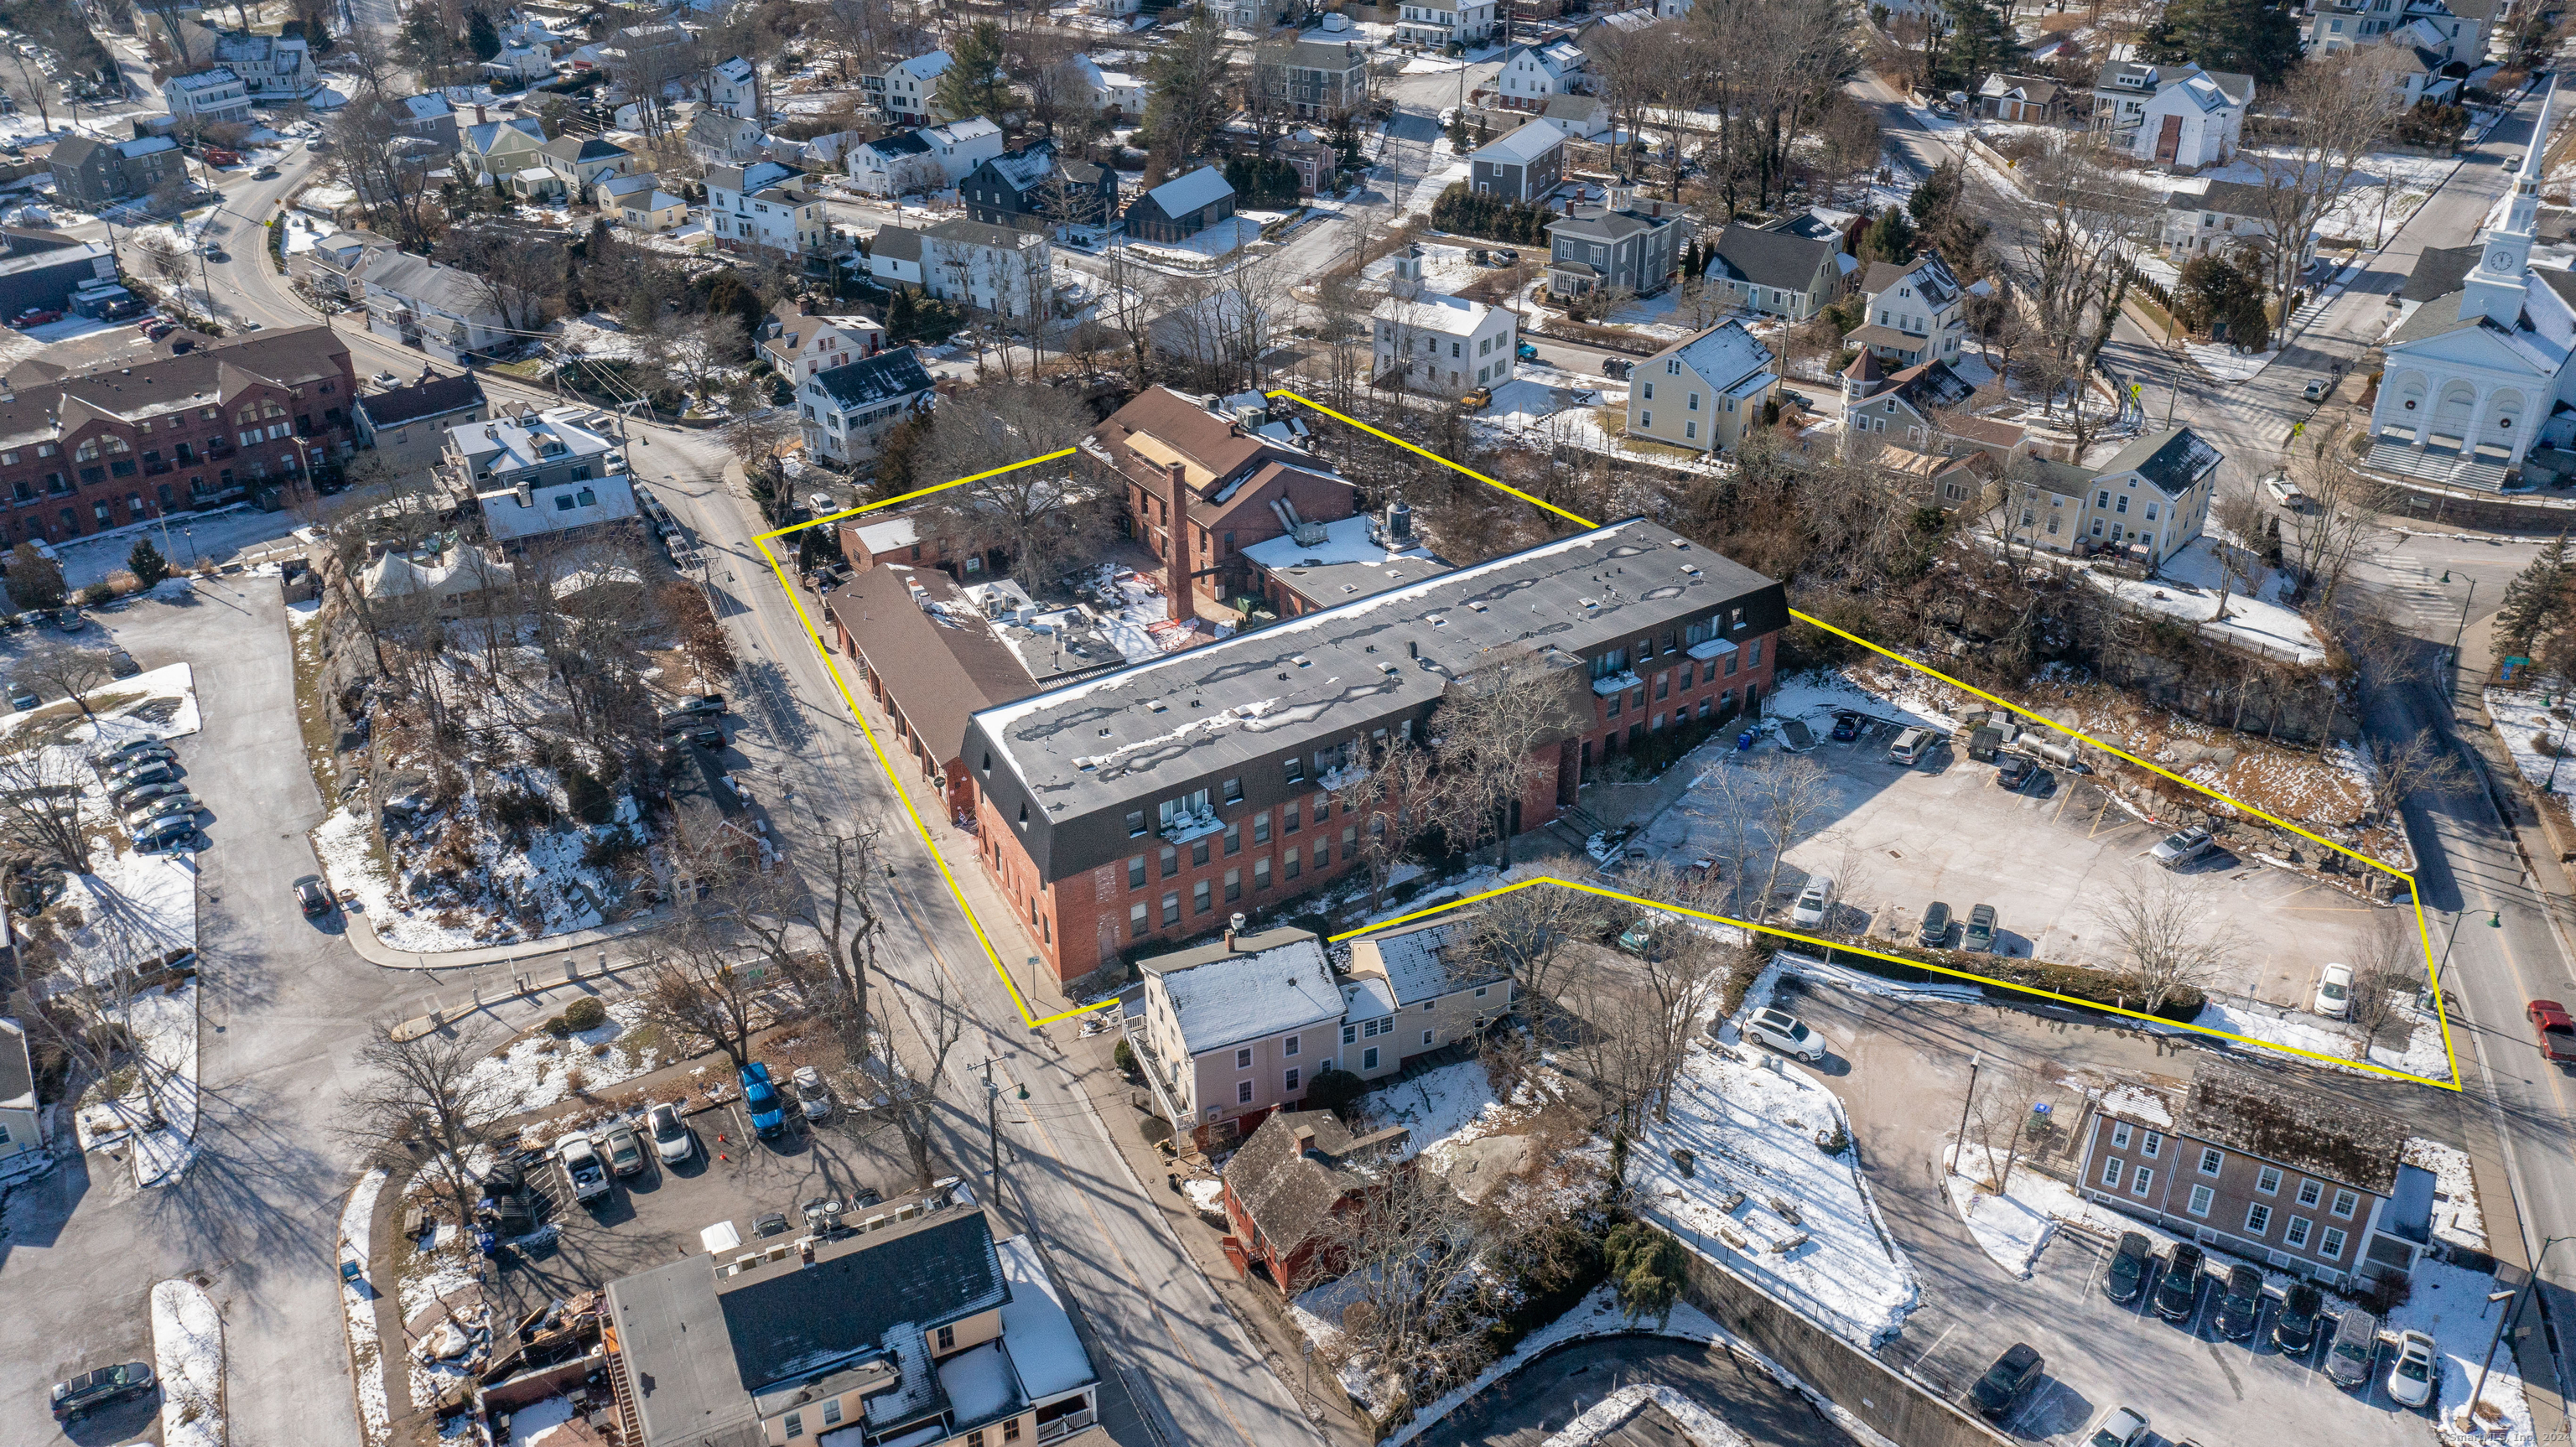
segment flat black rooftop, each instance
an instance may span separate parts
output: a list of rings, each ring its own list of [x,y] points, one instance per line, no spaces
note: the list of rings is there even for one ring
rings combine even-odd
[[[1007,766],[1051,820],[1068,820],[1150,792],[1149,774],[1174,784],[1359,730],[1405,707],[1428,707],[1454,678],[1470,675],[1491,649],[1525,647],[1557,653],[1569,662],[1688,616],[1712,613],[1777,584],[1650,521],[1633,518],[974,714],[968,734],[999,740],[994,781]],[[1776,607],[1754,607],[1745,620],[1753,632],[1781,627]]]

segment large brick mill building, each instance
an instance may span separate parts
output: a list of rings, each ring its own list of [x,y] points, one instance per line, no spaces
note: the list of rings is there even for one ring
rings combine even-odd
[[[1653,732],[1756,708],[1768,688],[1787,607],[1782,586],[1644,519],[1630,519],[970,715],[960,755],[972,782],[980,856],[1060,981],[1083,976],[1143,944],[1160,948],[1344,877],[1360,863],[1360,820],[1352,809],[1334,810],[1329,792],[1374,737],[1426,722],[1446,690],[1495,650],[1530,650],[1590,678],[1590,725],[1545,744],[1531,787],[1511,812],[1513,833],[1541,827],[1573,801],[1583,776]]]

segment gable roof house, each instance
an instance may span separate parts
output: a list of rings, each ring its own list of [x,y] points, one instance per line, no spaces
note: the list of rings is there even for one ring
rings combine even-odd
[[[170,76],[161,83],[161,90],[172,120],[190,125],[249,121],[251,112],[248,88],[229,70],[219,66],[190,74]]]
[[[661,189],[658,177],[650,172],[603,179],[595,189],[595,202],[602,211],[613,212],[621,223],[630,229],[660,235],[686,223],[689,208],[685,198]]]
[[[573,199],[587,204],[596,185],[607,177],[631,175],[638,167],[638,157],[624,147],[600,137],[585,137],[565,134],[539,148],[540,163],[553,173]]]
[[[1739,321],[1731,319],[1634,365],[1626,425],[1631,434],[1708,454],[1733,447],[1758,419],[1780,381],[1772,352]]]
[[[2267,259],[2274,250],[2274,225],[2266,214],[2264,186],[2225,180],[2200,180],[2166,194],[2162,240],[2167,257],[2178,265],[2196,255],[2217,255],[2231,259],[2247,250]],[[2312,230],[2300,240],[2299,259],[2302,268],[2315,257],[2319,235]]]
[[[922,287],[926,282],[923,266],[924,249],[921,233],[913,228],[889,224],[881,227],[868,242],[861,262],[867,273],[880,284]]]
[[[603,1317],[622,1441],[634,1447],[744,1447],[824,1439],[931,1447],[1008,1442],[1102,1447],[1109,1439],[1097,1426],[1099,1380],[1040,1254],[1026,1236],[996,1241],[989,1218],[949,1178],[924,1191],[854,1211],[793,1241],[746,1242],[747,1224],[719,1223],[703,1239],[720,1246],[608,1284]]]
[[[2078,1131],[2083,1153],[2079,1179],[2085,1197],[2273,1268],[2297,1272],[2340,1290],[2368,1278],[2408,1275],[2430,1240],[2433,1173],[2403,1161],[2408,1132],[2402,1124],[2365,1105],[2327,1092],[2307,1091],[2222,1065],[2204,1065],[2182,1093],[2122,1084],[2089,1101]]]
[[[699,111],[691,120],[682,137],[688,155],[704,165],[744,164],[761,156],[768,140],[761,125],[757,120],[714,109]]]
[[[1253,51],[1253,82],[1261,97],[1302,119],[1325,117],[1364,106],[1369,98],[1368,47],[1359,41],[1331,31],[1307,31],[1258,46]]]
[[[798,255],[816,255],[829,248],[832,232],[823,208],[808,189],[808,172],[776,161],[759,161],[743,166],[711,166],[706,173],[709,221],[719,247],[732,252],[751,247]]]
[[[2121,550],[2138,557],[2149,571],[2203,534],[2223,453],[2185,425],[2143,435],[2117,452],[2093,479],[2094,499],[2086,535],[2096,548]]]
[[[424,351],[449,366],[466,367],[475,356],[511,340],[508,319],[489,285],[471,274],[419,257],[392,250],[373,254],[360,276],[369,332]]]
[[[887,330],[872,318],[853,314],[818,314],[810,298],[777,303],[762,326],[755,345],[779,372],[793,382],[827,369],[875,355],[885,350]]]
[[[1728,303],[1757,312],[1797,320],[1811,316],[1841,295],[1845,268],[1836,242],[1812,238],[1786,230],[1755,227],[1732,221],[1715,237],[1708,277]]]
[[[611,528],[639,516],[620,440],[607,429],[606,420],[590,408],[575,405],[539,410],[515,402],[485,421],[449,427],[439,472],[449,491],[475,499],[490,539],[507,550],[537,539],[556,539]]]
[[[1492,83],[1492,97],[1504,110],[1543,111],[1555,96],[1586,91],[1589,56],[1572,40],[1562,38],[1535,44],[1519,44],[1506,54]]]
[[[456,111],[447,96],[437,91],[429,91],[401,99],[394,106],[396,127],[403,133],[432,143],[439,155],[450,155],[458,149],[460,136]]]
[[[1974,103],[1978,114],[1990,118],[2014,122],[2055,124],[2067,119],[2067,97],[2057,81],[2044,77],[1996,72],[1988,74],[1975,94]]]
[[[1550,252],[1547,268],[1549,291],[1552,296],[1579,296],[1598,290],[1624,291],[1640,296],[1654,295],[1670,283],[1679,262],[1682,212],[1652,198],[1640,198],[1632,185],[1614,184],[1605,188],[1605,204],[1570,206],[1561,218],[1547,223]]]
[[[1216,943],[1135,961],[1143,976],[1138,1006],[1121,1022],[1140,1069],[1165,1117],[1202,1147],[1256,1128],[1271,1111],[1303,1099],[1314,1072],[1330,1067],[1338,1052],[1344,997],[1316,934],[1292,926],[1245,934],[1237,923]],[[1168,895],[1164,905],[1177,914],[1178,895]]]
[[[1517,314],[1509,308],[1438,293],[1386,297],[1372,310],[1372,385],[1417,388],[1456,397],[1473,388],[1500,385],[1516,368]]]
[[[320,69],[311,63],[309,43],[303,37],[220,30],[215,34],[211,52],[212,63],[226,68],[241,79],[254,103],[275,103],[308,99],[323,87]]]
[[[1369,1080],[1400,1069],[1436,1051],[1474,1040],[1509,1013],[1516,997],[1509,971],[1477,960],[1466,944],[1466,926],[1476,913],[1468,911],[1438,920],[1385,930],[1353,940],[1348,976],[1355,986],[1347,997],[1345,1045],[1348,1058],[1342,1067]],[[1383,1056],[1367,1047],[1367,1019],[1382,1019],[1377,1034],[1387,1042]]]
[[[311,285],[317,293],[342,300],[355,300],[361,293],[359,273],[370,254],[393,249],[391,240],[363,231],[335,231],[317,241],[310,248],[289,254],[289,273]]]
[[[1063,225],[1106,226],[1116,214],[1117,182],[1115,172],[1093,162],[1060,160],[1053,140],[1039,140],[1012,151],[983,160],[958,185],[970,219],[984,224],[1042,230]]]
[[[1846,342],[1908,367],[1930,360],[1956,358],[1968,331],[1964,303],[1969,292],[1937,254],[1928,253],[1905,264],[1872,262],[1859,286],[1868,298],[1864,324],[1847,335]]]
[[[1046,317],[1054,312],[1052,245],[1044,235],[955,217],[926,229],[921,233],[923,286],[932,296],[1005,317]]]
[[[2192,169],[2224,163],[2234,154],[2255,88],[2252,77],[2236,73],[2208,72],[2191,63],[2162,65],[2124,60],[2107,63],[2098,74],[2093,91],[2092,126],[2141,161]]]
[[[1408,1140],[1410,1127],[1396,1126],[1357,1136],[1333,1112],[1282,1110],[1265,1118],[1223,1167],[1223,1202],[1231,1231],[1222,1246],[1237,1271],[1248,1275],[1255,1266],[1284,1297],[1340,1275],[1348,1268],[1335,1246],[1336,1220],[1365,1206],[1367,1196],[1383,1188],[1391,1169],[1404,1169],[1385,1160]]]
[[[542,123],[534,117],[517,117],[467,126],[461,136],[458,163],[479,184],[489,185],[495,176],[507,177],[543,162],[539,153],[547,142]]]
[[[1471,189],[1478,194],[1495,194],[1510,200],[1536,202],[1551,194],[1563,177],[1566,133],[1554,123],[1543,118],[1530,120],[1515,130],[1473,151],[1469,156]]]
[[[185,154],[170,136],[143,137],[121,142],[108,142],[74,134],[56,141],[46,162],[60,196],[83,209],[95,210],[128,198],[148,195],[171,183],[185,184]]]
[[[737,54],[711,67],[701,88],[706,104],[713,110],[732,117],[757,120],[760,112],[758,71],[755,63]]]
[[[1006,147],[1002,129],[989,119],[977,117],[945,125],[928,126],[883,137],[854,147],[848,152],[847,167],[854,187],[863,194],[888,197],[920,191],[943,190],[955,185],[987,160],[1001,155]]]
[[[800,419],[808,456],[848,464],[874,458],[885,432],[910,413],[931,401],[933,382],[913,348],[899,347],[812,372],[797,383]]]
[[[1235,214],[1236,195],[1215,166],[1204,166],[1141,193],[1128,207],[1120,223],[1128,235],[1146,241],[1175,242],[1188,239],[1214,223],[1231,218]]]
[[[891,63],[879,70],[860,75],[862,92],[873,101],[890,125],[923,126],[937,118],[935,99],[937,81],[954,61],[948,52],[939,50]]]
[[[365,394],[358,399],[354,411],[357,438],[387,462],[404,471],[431,466],[442,456],[448,429],[486,420],[488,402],[472,372],[442,376],[426,369],[415,382]]]
[[[1940,359],[1889,373],[1874,352],[1863,351],[1845,368],[1840,381],[1845,403],[1845,439],[1847,448],[1867,437],[1884,445],[1953,453],[1963,450],[1961,443],[1945,440],[1954,436],[1952,415],[1971,401],[1975,388]]]

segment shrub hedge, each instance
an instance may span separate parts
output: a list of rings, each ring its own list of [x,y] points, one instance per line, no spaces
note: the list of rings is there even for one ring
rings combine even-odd
[[[1437,230],[1515,245],[1544,245],[1547,240],[1546,225],[1556,217],[1543,206],[1512,200],[1490,193],[1474,193],[1465,181],[1451,183],[1435,201],[1429,219]]]
[[[2136,1009],[2143,992],[2123,973],[2053,962],[1880,943],[1872,948],[1888,953],[2097,1005]],[[1826,952],[1830,963],[1906,983],[1965,982],[1916,965],[1899,964],[1838,947]],[[2173,991],[2154,1016],[2177,1023],[2190,1023],[2207,1003],[2204,992],[2188,986]],[[2022,991],[1983,983],[1979,987],[1991,999],[2004,1003],[2029,1002],[2033,997]]]

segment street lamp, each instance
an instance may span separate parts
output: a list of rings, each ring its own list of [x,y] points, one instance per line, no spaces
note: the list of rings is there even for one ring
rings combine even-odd
[[[2525,1300],[2538,1280],[2541,1267],[2550,1249],[2559,1242],[2576,1238],[2568,1234],[2545,1238],[2524,1283],[2517,1290],[2515,1301],[2492,1335],[2472,1394],[2463,1410],[2473,1421],[2478,1403],[2481,1399],[2494,1354],[2502,1336],[2517,1320]]]
[[[2455,912],[2454,923],[2446,941],[2445,949],[2433,975],[2435,989],[2438,994],[2442,973],[2446,969],[2459,930],[2465,919],[2465,912]],[[2500,911],[2491,911],[2487,925],[2492,928],[2501,928]]]

